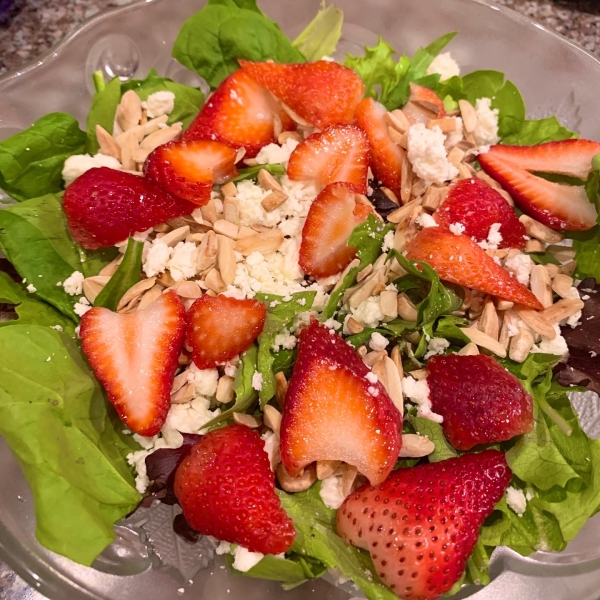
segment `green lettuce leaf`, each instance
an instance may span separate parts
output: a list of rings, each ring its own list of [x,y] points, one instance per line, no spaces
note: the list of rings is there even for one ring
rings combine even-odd
[[[518,127],[515,127],[511,133],[503,136],[502,141],[504,144],[511,145],[526,146],[535,145],[552,141],[560,141],[577,137],[577,135],[561,125],[555,116],[538,120],[525,120],[520,123]]]
[[[576,232],[566,232],[566,237],[573,239],[573,246],[576,250],[577,268],[575,274],[577,278],[582,280],[589,277],[593,277],[600,282],[600,226],[597,225],[588,231]]]
[[[293,46],[299,50],[308,61],[315,61],[334,53],[342,34],[343,16],[343,12],[333,4],[327,5],[325,0],[323,0],[320,9],[315,17],[294,41]]]
[[[89,565],[115,537],[113,525],[136,507],[141,498],[135,488],[133,478],[125,459],[126,454],[135,449],[133,439],[121,433],[123,426],[105,400],[101,389],[85,363],[76,344],[65,336],[47,328],[31,325],[17,325],[0,329],[0,430],[18,459],[34,495],[36,520],[36,537],[45,547],[84,565]]]
[[[185,22],[175,42],[173,49],[173,57],[185,66],[196,72],[205,79],[211,88],[216,88],[224,78],[239,68],[238,58],[256,61],[273,60],[280,63],[304,62],[305,58],[273,22],[256,10],[247,8],[248,3],[244,2],[244,7],[234,6],[231,1],[224,4],[211,3],[203,8]]]
[[[39,119],[27,129],[0,142],[0,188],[15,199],[21,201],[61,191],[63,187],[62,170],[66,159],[71,155],[80,154],[85,151],[86,135],[79,128],[76,118],[64,113],[51,113]]]
[[[238,175],[231,180],[235,182],[248,179],[257,179],[259,172],[263,169],[276,176],[284,175],[286,171],[285,167],[281,164],[270,164],[265,165],[259,165],[251,167],[238,169]]]

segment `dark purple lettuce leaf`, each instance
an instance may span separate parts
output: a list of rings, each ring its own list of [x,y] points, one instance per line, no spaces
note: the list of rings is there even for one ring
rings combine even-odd
[[[368,196],[368,198],[379,215],[387,222],[387,218],[390,213],[399,208],[398,204],[394,203],[376,184],[375,180],[370,180],[369,185],[373,191]]]

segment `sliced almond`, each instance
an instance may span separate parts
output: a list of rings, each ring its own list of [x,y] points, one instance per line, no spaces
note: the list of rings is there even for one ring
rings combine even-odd
[[[510,341],[509,354],[510,359],[521,364],[527,358],[534,343],[534,339],[531,333],[527,330],[522,328],[517,335],[513,336]]]
[[[332,476],[337,471],[341,464],[341,461],[337,460],[324,460],[316,462],[316,475],[318,480],[323,480],[327,478]]]
[[[564,239],[563,235],[551,229],[527,215],[521,215],[518,220],[523,224],[528,235],[532,237],[547,243],[548,244],[557,244]]]
[[[139,124],[142,117],[142,104],[140,98],[133,90],[129,90],[123,95],[119,104],[117,107],[115,118],[121,129],[125,132]]]
[[[378,380],[383,386],[387,390],[387,374],[385,364],[385,359],[387,355],[384,353],[372,366],[372,372],[376,375]]]
[[[310,123],[309,123],[301,117],[294,111],[290,107],[283,103],[280,104],[283,109],[294,122],[304,127],[312,127]]]
[[[496,309],[501,312],[509,310],[513,308],[514,306],[514,302],[509,301],[500,299],[495,297],[495,301]]]
[[[236,424],[242,425],[247,427],[251,429],[256,429],[262,425],[261,421],[255,417],[251,415],[243,413],[233,412],[233,419]]]
[[[400,347],[397,345],[392,348],[391,354],[390,352],[390,357],[396,368],[398,372],[400,379],[404,376],[404,372],[401,358],[401,354]]]
[[[402,380],[396,365],[394,361],[386,355],[383,359],[385,370],[385,387],[387,392],[395,406],[397,407],[401,414],[404,414],[404,407],[402,385]]]
[[[470,342],[467,344],[456,353],[459,355],[465,356],[474,355],[478,355],[479,351],[477,346],[474,342]]]
[[[401,223],[409,219],[412,213],[417,207],[421,205],[421,199],[414,199],[397,209],[393,211],[388,215],[387,220],[392,223],[397,224]]]
[[[172,404],[182,404],[187,403],[194,399],[195,395],[195,385],[191,382],[187,382],[177,391],[170,396],[170,400]]]
[[[412,186],[411,191],[411,197],[420,197],[426,192],[427,188],[427,184],[424,180],[420,179],[416,179]]]
[[[405,133],[409,129],[410,125],[409,121],[401,110],[395,110],[391,112],[386,112],[384,115],[384,120],[387,125],[395,130],[400,133]]]
[[[282,191],[274,190],[265,196],[261,202],[262,208],[267,212],[271,212],[276,209],[280,206],[288,199],[288,195]]]
[[[176,283],[171,289],[179,296],[186,299],[196,299],[202,297],[202,291],[199,286],[195,281],[183,280]]]
[[[223,184],[221,188],[221,192],[224,198],[225,197],[235,197],[237,194],[237,188],[234,182],[230,181],[230,182]]]
[[[162,145],[177,139],[181,133],[182,129],[182,125],[179,123],[172,124],[172,126],[158,130],[148,136],[140,143],[140,148],[151,151]]]
[[[560,267],[557,265],[549,263],[549,264],[544,265],[545,270],[547,271],[551,279],[553,279],[556,275],[560,273]]]
[[[266,404],[263,410],[264,411],[263,418],[265,424],[274,432],[279,435],[281,425],[282,415],[276,408],[268,404]]]
[[[401,133],[392,127],[388,127],[388,134],[393,143],[405,151],[407,149],[408,141],[408,137],[407,133]]]
[[[346,464],[342,464],[342,494],[344,497],[348,496],[351,492],[358,475],[358,471],[356,467],[352,465]]]
[[[457,166],[459,173],[459,179],[473,179],[476,175],[476,171],[469,165],[463,162]]]
[[[175,285],[175,281],[168,270],[160,274],[155,281],[165,288],[169,288]]]
[[[380,360],[387,355],[385,349],[380,351],[374,351],[367,353],[363,359],[363,361],[367,366],[371,368]]]
[[[397,205],[400,205],[400,202],[396,194],[390,189],[386,187],[382,186],[380,189],[387,197],[390,200]]]
[[[402,444],[399,456],[401,458],[418,458],[427,456],[435,450],[435,445],[428,437],[415,434],[402,434]]]
[[[401,172],[401,199],[403,204],[407,204],[411,200],[412,180],[413,175],[412,166],[407,155],[405,155],[402,163]]]
[[[362,358],[363,358],[367,355],[368,351],[367,347],[365,345],[361,345],[356,349],[356,353]]]
[[[560,274],[565,274],[571,276],[573,275],[577,267],[577,261],[575,260],[571,260],[571,261],[567,263],[562,265],[559,270]]]
[[[415,305],[405,293],[401,293],[398,295],[397,306],[397,310],[398,314],[403,320],[410,321],[416,321],[418,316],[418,311]]]
[[[546,246],[543,242],[537,239],[531,239],[526,241],[525,250],[526,253],[539,253],[544,252]]]
[[[552,305],[553,302],[551,284],[551,279],[549,273],[543,265],[535,265],[532,270],[531,274],[530,285],[531,290],[542,305],[546,308]]]
[[[283,188],[270,172],[265,169],[261,169],[257,176],[258,182],[263,189],[270,191],[276,191],[283,192]]]
[[[458,168],[465,156],[465,152],[456,146],[448,153],[448,161],[454,166]]]
[[[101,125],[97,124],[95,129],[100,151],[103,155],[110,156],[119,161],[121,160],[121,149],[114,139]]]
[[[384,316],[384,320],[388,321],[397,318],[398,314],[398,295],[396,291],[390,290],[385,290],[380,293],[380,307],[381,311]]]
[[[216,393],[216,401],[222,404],[226,404],[232,401],[234,397],[234,378],[226,375],[220,377],[218,381]]]
[[[208,269],[215,266],[217,258],[218,248],[218,242],[216,234],[212,231],[208,231],[203,237],[198,250],[197,266],[197,270],[201,273],[205,272]]]
[[[302,474],[294,478],[289,475],[285,469],[282,463],[277,466],[276,472],[277,478],[283,490],[287,492],[294,493],[304,491],[311,487],[316,480],[316,473],[314,467],[312,466],[305,468]]]
[[[246,149],[242,147],[241,147],[236,150],[235,164],[239,163],[244,157],[246,154]]]
[[[288,388],[288,383],[284,373],[283,372],[279,372],[275,374],[275,383],[276,389],[275,393],[277,401],[280,407],[283,408]]]
[[[415,370],[414,370],[409,373],[410,376],[417,380],[422,380],[427,378],[428,374],[428,373],[427,369],[423,368]]]
[[[141,135],[139,138],[139,142],[145,137],[159,130],[161,126],[166,124],[168,120],[168,115],[162,115],[155,118],[147,121],[146,123],[140,124],[139,128],[141,131]]]
[[[122,297],[119,302],[117,306],[117,311],[121,310],[126,306],[133,300],[137,298],[142,296],[142,294],[148,290],[153,287],[156,281],[156,277],[152,277],[150,278],[144,279],[133,285]]]
[[[473,105],[466,100],[459,100],[459,110],[460,110],[464,128],[466,132],[470,133],[474,132],[478,125],[478,118],[477,114]]]
[[[105,286],[107,284],[111,277],[107,275],[100,275],[91,277],[85,279],[83,283],[83,292],[85,296],[92,305],[95,300]]]
[[[233,241],[226,237],[218,235],[218,249],[217,264],[224,283],[228,286],[233,284],[236,272],[236,261],[233,246]]]
[[[570,261],[574,259],[576,254],[576,248],[560,245],[549,245],[544,249],[561,263]]]
[[[348,273],[353,269],[360,265],[360,259],[353,259],[343,271],[338,281],[333,288],[333,291],[335,291],[342,285],[343,281]]]
[[[170,247],[174,247],[180,242],[185,240],[190,231],[190,226],[185,225],[172,230],[160,238],[163,243]]]
[[[500,328],[498,315],[492,299],[488,298],[485,302],[481,316],[478,323],[478,328],[486,334],[498,341],[498,339]]]
[[[558,294],[562,298],[567,298],[573,285],[574,280],[571,276],[558,273],[552,281],[552,290]]]
[[[581,299],[573,298],[566,298],[558,301],[550,307],[540,313],[541,317],[547,322],[553,324],[558,323],[564,319],[572,316],[579,311],[583,309],[584,303]]]
[[[218,294],[226,291],[227,287],[221,276],[221,275],[217,269],[214,268],[209,271],[205,277],[204,282],[209,289]]]
[[[238,202],[235,197],[229,196],[225,196],[223,200],[223,218],[237,225],[239,222],[239,206]]]
[[[384,274],[382,269],[372,273],[361,283],[348,289],[345,293],[343,298],[350,308],[355,309],[363,302],[373,295],[375,289],[379,283],[383,283]]]
[[[515,305],[514,310],[524,323],[530,327],[533,331],[550,340],[555,339],[556,333],[551,321],[545,317],[546,311],[540,312],[527,308],[521,305]]]
[[[164,288],[159,285],[154,285],[152,288],[143,294],[137,307],[137,311],[143,310],[162,295]]]
[[[368,264],[367,266],[360,271],[359,272],[356,277],[357,283],[361,282],[369,276],[373,269],[373,265],[372,264]]]
[[[245,256],[247,256],[253,252],[258,252],[264,255],[270,253],[274,252],[282,245],[284,238],[282,232],[278,229],[269,229],[268,231],[241,239],[238,239],[235,243],[235,251],[239,252]]]
[[[217,219],[213,225],[213,229],[215,233],[228,238],[232,240],[236,240],[239,235],[239,227],[233,223],[228,220],[222,219]]]
[[[173,394],[185,386],[186,383],[188,383],[188,371],[184,371],[175,377],[169,394]]]
[[[503,358],[507,355],[506,349],[495,339],[486,334],[475,327],[470,327],[461,329],[462,332],[474,343],[479,347],[487,350]]]
[[[443,133],[448,133],[456,131],[457,127],[457,122],[455,118],[451,117],[444,117],[440,118],[432,119],[426,124],[427,129],[432,129],[438,126]]]
[[[422,199],[422,206],[424,210],[432,212],[436,210],[440,206],[442,197],[442,191],[440,188],[433,186],[429,186],[426,190],[424,195]]]
[[[124,169],[130,171],[136,169],[136,164],[134,156],[139,149],[137,138],[133,133],[127,132],[122,135],[121,158],[121,162]]]
[[[207,204],[200,207],[200,211],[202,216],[203,221],[208,223],[213,224],[217,221],[218,217],[216,208],[216,204],[212,198]]]
[[[355,318],[350,317],[346,322],[346,326],[349,332],[354,335],[360,333],[364,330],[364,326],[359,322],[354,319]]]

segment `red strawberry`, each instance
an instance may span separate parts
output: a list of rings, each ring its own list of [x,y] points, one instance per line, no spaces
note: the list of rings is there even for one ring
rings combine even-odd
[[[235,148],[242,147],[246,149],[246,158],[254,157],[264,145],[276,142],[274,127],[274,117],[280,117],[284,130],[294,129],[293,122],[281,108],[268,91],[259,85],[243,71],[239,70],[227,77],[210,97],[184,135],[184,140],[210,139],[222,142]]]
[[[243,71],[249,74],[253,79],[266,88],[277,98],[296,113],[301,118],[316,127],[322,129],[328,126],[340,123],[352,124],[357,106],[364,96],[365,87],[360,78],[354,71],[335,62],[321,60],[314,62],[294,64],[278,64],[270,62],[256,63],[240,60]]]
[[[440,279],[451,282],[539,310],[544,308],[531,291],[511,276],[479,247],[475,242],[465,235],[456,235],[441,227],[429,227],[419,232],[410,246],[407,256],[408,260],[418,260],[426,262],[436,270]]]
[[[353,125],[338,125],[329,127],[322,132],[313,134],[295,148],[290,157],[287,172],[290,179],[300,181],[312,181],[320,188],[335,182],[345,182],[351,184],[354,190],[359,193],[365,194],[367,190],[367,184],[369,145],[367,136],[363,130]]]
[[[337,533],[345,540],[355,546],[369,551],[378,575],[398,597],[404,600],[434,600],[449,590],[461,577],[478,538],[480,527],[502,497],[511,479],[511,472],[502,453],[495,450],[488,450],[479,454],[467,454],[440,462],[399,469],[393,472],[385,482],[375,488],[367,484],[345,499],[337,514]]]
[[[231,425],[208,433],[197,442],[178,468],[175,475],[174,490],[187,521],[192,528],[205,535],[211,535],[220,540],[241,545],[251,551],[266,554],[279,554],[289,549],[295,537],[295,530],[291,520],[283,509],[275,492],[274,477],[264,445],[257,432],[240,425]]]
[[[551,142],[531,147],[501,146],[493,146],[488,153],[479,156],[479,161],[484,171],[500,183],[511,195],[519,207],[527,214],[555,230],[588,230],[596,224],[597,214],[595,207],[588,199],[583,186],[569,186],[551,182],[534,175],[530,172],[556,173],[586,179],[590,172],[592,158],[600,152],[600,143],[575,139],[556,142]]]
[[[446,117],[446,113],[443,101],[432,90],[414,83],[410,83],[410,89],[411,93],[408,102],[403,108],[403,112],[411,124],[422,123],[426,125],[430,119]]]
[[[206,205],[209,201],[213,183],[220,184],[238,175],[235,166],[236,150],[222,143],[210,140],[191,140],[189,141],[175,141],[160,146],[149,155],[144,166],[144,172],[147,177],[177,196],[198,205]]]
[[[298,357],[286,396],[281,427],[281,454],[284,467],[290,475],[295,476],[306,466],[317,460],[341,460],[354,466],[374,484],[382,482],[390,472],[398,457],[401,445],[402,418],[381,383],[371,381],[372,374],[350,345],[331,330],[313,321],[300,335]]]
[[[453,446],[459,450],[466,451],[479,444],[493,443],[508,440],[518,435],[530,432],[533,427],[533,407],[532,400],[518,380],[491,357],[483,355],[465,356],[451,354],[444,356],[433,356],[428,363],[428,382],[433,410],[444,417],[443,426],[445,436]]]
[[[195,209],[195,205],[170,194],[155,184],[139,176],[104,167],[89,169],[66,188],[63,199],[63,207],[66,214],[69,230],[74,239],[86,249],[93,249],[114,245],[124,240],[133,233],[143,231],[168,219],[189,214]]]
[[[183,341],[185,325],[185,310],[182,302],[177,294],[169,292],[161,296],[144,310],[125,314],[116,313],[104,308],[96,307],[87,312],[81,319],[80,335],[83,349],[94,372],[108,393],[109,400],[115,407],[121,419],[133,431],[144,436],[155,436],[164,424],[170,404],[170,393]]]
[[[492,225],[499,223],[501,226],[499,230],[502,240],[498,245],[499,248],[524,248],[526,231],[523,225],[518,219],[514,211],[497,191],[479,178],[461,180],[453,184],[446,199],[440,208],[433,215],[437,223],[446,228],[456,223],[464,225],[464,234],[479,242],[485,241],[488,237]]]
[[[386,108],[371,98],[367,98],[359,104],[356,113],[356,122],[367,133],[370,150],[370,166],[376,179],[391,190],[399,197],[401,193],[401,173],[405,152],[402,148],[393,142],[388,132],[388,126],[383,116],[387,113]]]
[[[237,299],[224,296],[212,297],[208,295],[204,295],[193,303],[187,315],[187,324],[186,339],[187,343],[192,349],[192,358],[197,367],[201,369],[212,368],[247,350],[263,329],[266,317],[266,307],[263,303],[250,299]]]
[[[354,228],[365,220],[373,212],[368,206],[356,203],[355,194],[351,187],[345,183],[335,183],[328,186],[319,194],[310,207],[302,232],[302,238],[299,254],[299,264],[306,273],[316,278],[327,277],[340,272],[350,263],[356,254],[356,248],[347,245],[348,240]]]

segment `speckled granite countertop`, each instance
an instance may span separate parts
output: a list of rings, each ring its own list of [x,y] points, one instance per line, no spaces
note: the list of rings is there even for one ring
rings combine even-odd
[[[0,0],[0,74],[18,67],[42,54],[84,20],[107,8],[127,4],[131,0]],[[496,0],[497,3],[514,9],[575,40],[589,51],[600,54],[600,2],[596,0]],[[42,596],[30,588],[4,564],[0,562],[0,600],[45,600]]]

